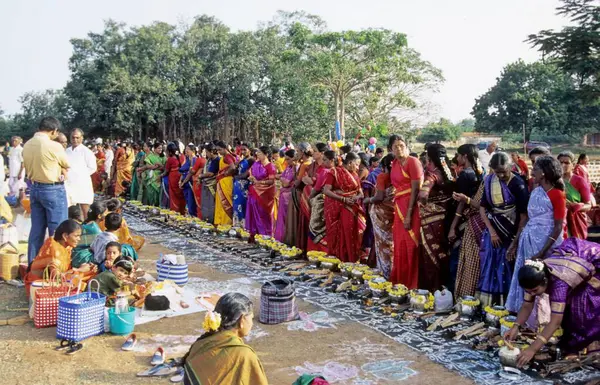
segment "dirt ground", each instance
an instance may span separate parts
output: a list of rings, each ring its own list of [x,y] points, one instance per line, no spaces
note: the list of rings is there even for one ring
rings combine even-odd
[[[318,324],[325,327],[311,330],[310,325],[299,324],[263,325],[255,321],[255,330],[248,342],[257,352],[265,368],[270,384],[281,385],[293,383],[300,372],[314,370],[325,371],[332,383],[354,385],[380,385],[400,383],[413,384],[469,384],[473,382],[430,361],[427,357],[360,324],[348,321],[335,314],[315,313],[320,310],[300,301],[300,310],[312,316],[323,315]],[[163,319],[135,327],[139,342],[137,352],[124,352],[119,349],[125,338],[108,334],[84,340],[84,349],[71,357],[53,350],[58,342],[55,337],[55,328],[35,329],[32,322],[19,326],[0,326],[0,385],[93,384],[169,384],[169,378],[137,378],[135,373],[149,368],[150,356],[157,345],[164,345],[168,356],[175,357],[183,355],[187,348],[197,337],[201,328],[203,312],[189,315]],[[223,273],[199,264],[190,264],[190,277],[200,278],[202,283],[225,288],[236,287],[250,294],[256,306],[255,314],[258,314],[258,283],[245,280],[238,276]],[[0,283],[0,319],[24,314],[28,303],[23,290]],[[164,253],[170,251],[159,245],[147,244],[141,251],[142,266],[152,273],[154,261],[160,252]]]

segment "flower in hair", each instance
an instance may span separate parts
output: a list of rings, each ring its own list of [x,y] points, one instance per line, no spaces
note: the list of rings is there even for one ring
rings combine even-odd
[[[532,260],[528,260],[524,262],[526,266],[532,266],[536,268],[541,271],[542,270],[544,269],[544,263],[541,261]]]
[[[222,321],[221,315],[217,312],[209,311],[206,315],[203,322],[203,329],[208,332],[214,331],[218,330],[221,324],[221,319]]]

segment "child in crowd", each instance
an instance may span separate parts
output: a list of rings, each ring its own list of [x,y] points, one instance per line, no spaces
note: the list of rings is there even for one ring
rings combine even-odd
[[[373,171],[378,168],[380,163],[381,159],[375,156],[374,156],[369,159],[369,170],[370,172]]]
[[[90,247],[94,255],[94,262],[100,266],[102,266],[106,257],[106,246],[111,242],[118,242],[119,240],[116,233],[120,229],[122,222],[122,216],[117,213],[110,213],[105,218],[105,230],[103,233],[99,234]]]
[[[133,269],[133,261],[126,257],[119,256],[119,257],[115,259],[113,264],[110,269],[98,274],[94,279],[99,282],[99,292],[109,297],[108,303],[111,304],[110,297],[114,296],[121,287],[128,284],[127,280]]]
[[[110,270],[113,266],[114,262],[117,258],[121,256],[121,244],[117,242],[109,242],[106,246],[105,259],[103,265],[101,265],[101,271]]]
[[[80,206],[78,205],[73,205],[68,208],[68,219],[71,219],[75,221],[80,224],[82,224],[84,220],[83,213]]]
[[[145,240],[142,236],[132,235],[125,220],[126,219],[122,219],[121,227],[116,233],[119,242],[122,244],[130,245],[136,252],[140,250],[144,244]],[[106,205],[108,212],[122,214],[122,202],[118,199],[114,198],[106,201]],[[137,253],[134,259],[137,260]]]

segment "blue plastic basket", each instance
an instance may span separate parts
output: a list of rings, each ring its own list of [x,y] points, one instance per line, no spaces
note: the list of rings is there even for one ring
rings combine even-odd
[[[88,291],[68,297],[63,297],[59,299],[58,315],[56,336],[59,339],[77,342],[93,336],[99,335],[104,333],[104,308],[106,300],[106,296],[97,292],[91,292],[91,283],[95,282],[99,285],[98,281],[92,280],[88,285]]]

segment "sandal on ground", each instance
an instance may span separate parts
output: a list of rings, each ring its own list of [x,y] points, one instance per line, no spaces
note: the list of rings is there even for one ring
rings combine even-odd
[[[78,352],[83,348],[83,344],[79,343],[75,343],[75,344],[70,345],[69,349],[64,353],[67,355],[73,355]]]
[[[183,367],[179,367],[178,370],[174,376],[170,378],[170,382],[174,383],[178,383],[183,381],[185,372]]]
[[[60,345],[54,348],[54,350],[59,351],[69,348],[71,344],[71,342],[67,340],[61,340],[60,343]]]
[[[150,364],[154,366],[163,364],[165,363],[166,353],[165,354],[164,348],[160,347],[159,346],[152,357],[151,362]]]
[[[177,367],[174,367],[169,364],[161,364],[147,370],[137,373],[137,377],[160,377],[171,376],[176,373],[177,373],[178,369]]]
[[[137,342],[137,337],[135,333],[131,333],[126,339],[121,348],[121,350],[126,351],[132,351],[134,348]]]

